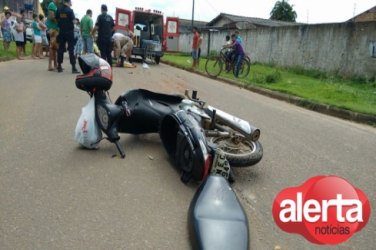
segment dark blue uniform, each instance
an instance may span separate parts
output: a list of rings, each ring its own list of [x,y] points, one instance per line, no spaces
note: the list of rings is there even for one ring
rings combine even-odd
[[[68,6],[64,5],[56,11],[56,18],[58,22],[58,26],[60,30],[59,33],[58,39],[59,43],[58,56],[57,61],[60,66],[63,62],[63,60],[66,43],[68,43],[68,47],[69,57],[71,65],[75,68],[76,60],[75,61],[74,50],[74,26],[73,21],[75,18],[75,16],[72,9]]]
[[[98,33],[98,39],[97,41],[101,56],[104,59],[111,65],[112,65],[112,38],[114,25],[114,21],[112,17],[110,15],[106,14],[102,14],[98,16],[95,26],[97,27]]]

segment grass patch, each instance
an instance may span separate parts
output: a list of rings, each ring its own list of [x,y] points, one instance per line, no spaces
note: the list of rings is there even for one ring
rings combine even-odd
[[[361,78],[347,79],[335,74],[329,74],[317,71],[311,71],[305,70],[299,67],[291,68],[280,68],[270,65],[252,64],[250,73],[246,79],[237,80],[246,85],[252,85],[301,97],[313,102],[325,104],[353,111],[367,114],[376,115],[376,79],[366,80]],[[168,53],[164,55],[163,60],[172,63],[176,64],[184,68],[191,68],[192,64],[192,60],[190,56],[186,54],[176,54]],[[205,67],[206,59],[202,57],[198,70],[206,74]],[[228,79],[235,80],[233,74],[222,71],[220,76]]]
[[[15,42],[11,42],[10,47],[8,51],[4,51],[3,45],[1,40],[0,45],[1,49],[0,50],[0,61],[5,61],[12,60],[16,58],[16,46]],[[32,49],[32,43],[27,42],[26,45],[26,53],[27,55],[31,55]]]

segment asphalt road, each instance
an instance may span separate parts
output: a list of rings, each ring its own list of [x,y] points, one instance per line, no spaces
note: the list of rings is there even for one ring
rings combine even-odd
[[[0,66],[0,249],[190,249],[187,221],[187,211],[198,184],[193,182],[186,186],[180,182],[179,173],[170,163],[157,135],[121,135],[121,143],[126,146],[127,159],[112,156],[117,152],[115,146],[103,140],[100,150],[84,150],[79,147],[73,138],[75,126],[82,108],[89,100],[87,94],[75,88],[74,77],[70,72],[67,57],[64,73],[47,72],[47,59],[3,62]],[[261,139],[264,149],[264,157],[261,162],[252,168],[236,169],[234,188],[248,215],[251,238],[251,249],[376,249],[376,217],[374,211],[367,226],[348,241],[338,246],[323,247],[309,243],[302,236],[285,233],[276,226],[273,220],[271,209],[274,198],[283,188],[299,185],[312,176],[321,175],[337,175],[343,177],[365,192],[375,209],[376,129],[320,114],[188,72],[162,64],[143,69],[140,64],[134,69],[114,69],[114,84],[110,91],[113,102],[124,90],[141,87],[168,93],[183,93],[185,89],[197,89],[201,98],[212,105],[250,121],[262,131]]]

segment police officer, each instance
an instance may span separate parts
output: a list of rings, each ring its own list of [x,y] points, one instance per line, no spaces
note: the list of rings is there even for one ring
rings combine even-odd
[[[70,62],[72,66],[72,73],[80,73],[76,68],[76,62],[74,54],[74,25],[73,21],[75,18],[73,11],[70,7],[71,5],[71,0],[63,0],[63,6],[57,10],[56,14],[56,18],[58,22],[58,25],[60,29],[59,38],[59,45],[57,62],[59,63],[57,68],[58,72],[62,72],[63,70],[62,66],[64,54],[66,43],[68,43],[68,49]]]
[[[112,66],[112,37],[114,30],[114,22],[113,18],[109,15],[107,13],[107,6],[103,4],[101,7],[101,12],[102,14],[98,16],[95,26],[93,29],[92,34],[95,35],[95,32],[98,31],[98,37],[97,41],[101,56],[104,59]]]

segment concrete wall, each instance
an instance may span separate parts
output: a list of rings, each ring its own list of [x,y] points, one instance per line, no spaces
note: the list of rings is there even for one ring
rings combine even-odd
[[[343,76],[357,76],[370,79],[376,77],[376,22],[363,22],[359,23],[344,23],[326,24],[280,27],[258,27],[254,29],[239,31],[246,46],[246,50],[253,62],[257,62],[277,65],[291,67],[297,66],[312,70],[318,70],[323,72],[336,73]],[[233,31],[219,31],[210,33],[210,50],[220,50],[221,46],[225,43],[225,36]],[[179,41],[179,47],[181,52],[191,52],[192,33],[181,34]],[[203,37],[202,54],[206,56],[208,49],[208,33],[203,31]],[[374,57],[371,56],[373,51]]]

